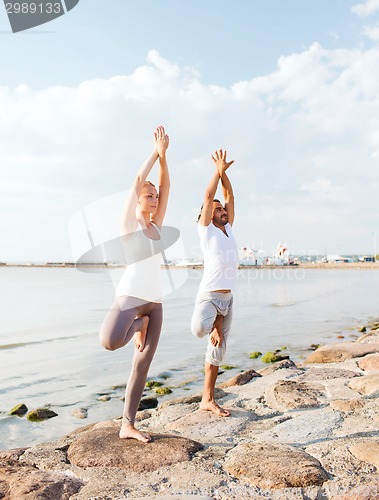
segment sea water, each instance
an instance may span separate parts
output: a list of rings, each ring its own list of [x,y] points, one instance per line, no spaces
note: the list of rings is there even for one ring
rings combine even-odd
[[[99,328],[113,300],[114,282],[106,270],[84,273],[72,268],[0,267],[0,449],[29,446],[35,443],[59,438],[81,425],[121,415],[123,389],[114,387],[126,384],[133,355],[133,344],[113,352],[103,350],[98,341]],[[284,347],[293,360],[299,361],[309,354],[309,344],[341,341],[336,338],[343,335],[345,341],[357,337],[359,326],[379,316],[378,296],[379,284],[379,271],[374,269],[306,269],[299,267],[284,267],[272,269],[240,269],[238,279],[238,287],[235,293],[233,325],[225,363],[236,366],[219,377],[224,380],[244,369],[251,368],[260,369],[263,365],[260,359],[249,360],[249,352],[273,350]],[[169,278],[176,283],[176,289],[164,297],[164,321],[160,343],[148,377],[166,376],[165,384],[173,388],[172,398],[201,390],[206,339],[196,339],[190,332],[191,315],[202,271],[171,268]],[[31,423],[24,417],[8,417],[9,409],[22,402],[30,409],[48,406],[59,415],[42,423]],[[71,414],[74,408],[87,408],[89,418],[81,420]],[[98,400],[100,394],[108,394],[112,397],[107,403]]]

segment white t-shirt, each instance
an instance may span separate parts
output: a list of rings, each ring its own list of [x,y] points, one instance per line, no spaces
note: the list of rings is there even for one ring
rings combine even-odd
[[[158,302],[162,298],[161,275],[160,269],[162,258],[162,253],[160,252],[161,240],[154,240],[147,237],[142,230],[141,226],[138,225],[137,231],[125,238],[123,242],[127,265],[124,273],[120,281],[116,290],[116,296],[130,296],[140,298],[152,302]],[[158,227],[154,225],[156,229],[160,232]]]
[[[204,273],[200,284],[199,291],[232,290],[235,288],[238,265],[238,254],[237,245],[232,232],[232,228],[228,222],[225,226],[226,234],[211,222],[208,226],[203,226],[198,222],[198,232],[200,239],[200,245],[203,253],[204,261]]]

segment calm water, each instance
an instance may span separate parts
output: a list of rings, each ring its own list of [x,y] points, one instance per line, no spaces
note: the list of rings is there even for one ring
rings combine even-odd
[[[133,351],[132,345],[114,352],[105,351],[98,345],[98,329],[113,299],[114,286],[108,272],[83,273],[73,269],[51,268],[15,268],[0,268],[1,317],[0,321],[0,449],[19,447],[60,437],[81,425],[121,415],[123,390],[112,390],[112,386],[126,383]],[[261,360],[249,360],[248,355],[251,351],[264,351],[286,346],[293,359],[301,359],[310,344],[336,341],[337,335],[342,334],[347,338],[357,333],[357,328],[369,320],[379,317],[378,295],[379,285],[379,270],[278,268],[240,271],[238,288],[235,294],[233,330],[225,362],[237,366],[234,371],[224,373],[221,377],[226,378],[248,367],[261,368]],[[202,271],[172,269],[169,278],[177,284],[178,289],[164,298],[164,322],[161,340],[149,375],[153,378],[164,372],[171,377],[166,382],[171,386],[182,386],[174,389],[171,398],[201,389],[205,342],[192,337],[189,328],[193,305]],[[18,403],[25,403],[29,409],[49,405],[59,416],[43,423],[30,423],[25,418],[9,417],[6,413]],[[88,418],[82,421],[71,415],[72,409],[81,407],[88,408]],[[97,398],[100,393],[111,393],[112,399],[108,402],[99,402]]]

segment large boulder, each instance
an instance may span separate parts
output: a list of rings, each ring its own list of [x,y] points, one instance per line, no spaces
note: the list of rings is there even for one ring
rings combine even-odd
[[[152,443],[143,443],[133,439],[119,439],[119,425],[116,425],[90,429],[89,431],[80,433],[68,449],[68,458],[72,464],[81,467],[115,467],[139,473],[153,471],[163,466],[171,465],[180,462],[191,460],[192,454],[203,448],[201,444],[193,440],[175,436],[152,434]]]
[[[366,344],[355,342],[342,342],[344,343],[331,344],[322,346],[312,353],[305,359],[304,364],[319,363],[326,363],[341,362],[347,359],[362,357],[372,353],[379,353],[379,343],[370,343]]]
[[[272,488],[286,488],[295,487],[300,488],[315,485],[321,485],[328,480],[327,472],[323,469],[319,461],[310,455],[303,451],[292,447],[279,444],[269,443],[252,443],[240,444],[228,453],[223,467],[227,472],[236,477],[244,480],[254,486],[267,489]]]

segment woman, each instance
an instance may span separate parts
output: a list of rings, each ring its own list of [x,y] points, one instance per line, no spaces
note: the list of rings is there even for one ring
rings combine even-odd
[[[121,233],[127,250],[127,268],[117,288],[115,300],[101,327],[100,342],[105,349],[114,350],[124,346],[134,337],[135,350],[132,369],[127,385],[120,438],[134,438],[143,442],[151,442],[151,437],[138,431],[134,426],[135,417],[144,388],[149,368],[158,344],[162,323],[162,312],[160,278],[161,252],[154,252],[154,241],[160,241],[160,233],[167,206],[170,184],[166,153],[169,143],[169,138],[163,126],[158,126],[154,133],[155,149],[138,171],[126,202],[122,217]],[[159,159],[159,194],[153,184],[146,179],[157,159]]]

